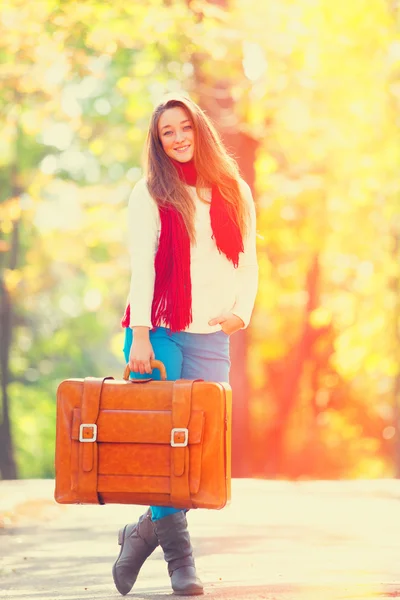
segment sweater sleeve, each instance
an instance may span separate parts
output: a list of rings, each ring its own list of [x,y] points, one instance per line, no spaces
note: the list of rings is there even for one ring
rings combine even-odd
[[[250,188],[242,179],[240,182],[240,188],[248,207],[249,218],[247,235],[244,241],[244,252],[240,254],[239,263],[237,270],[237,283],[236,300],[232,312],[243,320],[245,329],[249,324],[255,301],[258,285],[258,266],[256,248],[256,214],[254,202]]]
[[[131,266],[131,278],[129,295],[130,311],[130,327],[143,326],[152,327],[151,318],[151,309],[153,300],[155,276],[154,259],[158,244],[158,235],[160,224],[158,208],[156,203],[148,191],[146,181],[142,178],[134,187],[129,198],[128,211],[128,244]]]

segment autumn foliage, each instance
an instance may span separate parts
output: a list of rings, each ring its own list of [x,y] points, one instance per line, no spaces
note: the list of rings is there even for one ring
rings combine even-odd
[[[2,477],[51,477],[53,473],[55,389],[62,378],[107,374],[121,377],[123,366],[120,321],[128,291],[129,268],[126,244],[126,213],[128,192],[141,175],[141,154],[151,109],[166,91],[185,90],[204,107],[216,123],[254,191],[258,214],[260,286],[251,328],[234,342],[234,370],[245,360],[246,378],[235,382],[235,437],[242,461],[241,475],[264,477],[388,477],[400,473],[399,413],[400,397],[400,155],[399,134],[400,78],[399,12],[390,1],[332,0],[197,0],[88,1],[56,0],[11,0],[0,5],[0,345],[1,361],[0,470]]]

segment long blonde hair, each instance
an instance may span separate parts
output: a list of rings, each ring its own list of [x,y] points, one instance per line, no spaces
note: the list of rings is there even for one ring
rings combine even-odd
[[[228,211],[233,220],[237,222],[243,238],[246,234],[248,212],[245,201],[240,191],[239,182],[240,177],[237,163],[227,152],[218,133],[210,120],[196,103],[184,96],[175,95],[158,104],[152,115],[147,138],[145,161],[146,178],[149,191],[159,206],[172,205],[181,213],[192,243],[195,241],[195,234],[194,221],[195,207],[194,202],[185,185],[180,179],[174,166],[163,149],[158,130],[159,119],[166,110],[177,107],[182,108],[188,115],[192,122],[195,143],[193,160],[198,174],[196,190],[200,197],[202,189],[216,185],[228,205]]]

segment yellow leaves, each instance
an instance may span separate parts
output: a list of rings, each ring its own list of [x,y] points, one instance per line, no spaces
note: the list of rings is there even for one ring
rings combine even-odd
[[[310,312],[309,317],[309,322],[313,328],[317,329],[328,326],[332,321],[332,314],[330,310],[321,306]]]
[[[12,159],[15,154],[15,137],[17,129],[17,125],[13,119],[9,119],[6,123],[2,125],[2,134],[0,137],[0,167],[8,164]]]
[[[4,228],[5,223],[11,223],[18,220],[21,214],[20,197],[17,196],[4,201],[5,202],[0,203],[0,222],[3,232],[6,232]],[[10,228],[6,231],[9,232]]]
[[[90,151],[95,155],[99,156],[100,155],[104,152],[105,146],[106,144],[104,139],[102,138],[97,138],[90,142],[89,147]]]
[[[58,5],[57,0],[37,0],[34,4],[28,3],[24,0],[11,0],[10,2],[1,4],[0,19],[5,28],[24,33],[38,33],[40,25],[46,24],[48,18],[51,13]]]
[[[0,8],[0,18],[2,33],[0,41],[0,45],[4,48],[12,55],[18,55],[19,63],[25,66],[25,64],[31,62],[40,44],[39,39],[44,46],[49,38],[49,34],[45,31],[45,26],[51,11],[51,7],[49,2],[43,2],[39,1],[33,3],[21,2],[18,8],[14,1],[14,6],[4,6],[4,3]]]
[[[153,60],[151,60],[141,59],[135,66],[135,76],[140,77],[146,77],[154,73],[155,68],[155,64]]]
[[[113,34],[105,25],[100,28],[98,27],[94,30],[89,33],[86,39],[86,42],[89,47],[93,47],[95,50],[100,51],[111,56],[115,54],[118,48],[118,45],[114,38]]]
[[[132,49],[142,47],[149,38],[145,33],[146,27],[145,23],[149,12],[148,7],[142,5],[137,3],[130,3],[128,14],[125,11],[125,7],[100,3],[96,6],[92,8],[92,14],[87,13],[82,18],[83,23],[92,25],[88,29],[85,41],[86,45],[103,54],[107,54],[113,57],[119,48],[128,48]],[[157,12],[165,13],[162,7]]]
[[[397,357],[393,356],[383,357],[382,364],[382,372],[387,376],[393,378],[399,376],[400,372],[400,365]]]
[[[334,342],[336,352],[331,362],[337,370],[345,379],[351,379],[364,372],[366,376],[379,373],[383,376],[394,377],[400,372],[398,361],[391,351],[390,333],[391,329],[391,315],[380,312],[373,313],[362,307],[360,311],[353,313],[353,325],[338,333]]]
[[[374,440],[370,439],[360,443],[361,447],[357,457],[357,460],[349,474],[350,477],[368,479],[375,479],[390,478],[395,476],[390,463],[383,457],[376,454],[376,443],[374,444]]]
[[[22,279],[22,274],[20,270],[14,269],[3,269],[2,273],[4,284],[11,297],[13,297]]]
[[[25,133],[29,136],[33,136],[41,131],[44,125],[44,114],[37,111],[31,110],[27,110],[22,113],[20,123]]]
[[[361,0],[355,0],[350,3],[345,0],[340,0],[333,5],[328,0],[323,1],[323,12],[325,19],[325,27],[329,28],[332,32],[337,32],[337,38],[340,43],[342,37],[343,41],[354,39],[354,32],[360,33],[359,41],[363,41],[366,46],[369,43],[376,43],[386,39],[391,26],[390,17],[390,13],[385,3],[380,0],[371,0],[368,5],[368,10],[365,10],[365,3]]]
[[[358,308],[359,308],[359,299],[353,294],[344,289],[340,289],[331,293],[328,300],[330,309],[331,309],[334,316],[334,323],[340,330],[344,330],[351,326],[355,322]]]
[[[265,130],[265,126],[264,124],[267,117],[268,108],[265,104],[264,97],[261,102],[253,101],[248,102],[248,108],[246,116],[246,119],[254,134],[257,139],[261,137]],[[262,91],[263,95],[267,91],[263,89]]]
[[[40,201],[41,197],[42,191],[46,186],[52,179],[52,177],[44,173],[40,170],[36,170],[34,175],[27,187],[27,191],[30,197],[35,201]]]
[[[57,25],[65,24],[67,27],[71,27],[71,25],[81,22],[90,22],[91,19],[95,18],[100,8],[98,4],[91,2],[81,2],[77,3],[70,3],[66,5],[64,11],[63,15],[58,17]]]
[[[123,77],[122,77],[118,80],[117,85],[118,89],[124,94],[131,93],[135,91],[136,85],[135,79],[132,77],[125,76]]]
[[[261,190],[268,189],[270,180],[270,175],[278,170],[278,164],[276,159],[267,153],[261,151],[258,155],[256,160],[255,167],[258,174],[257,181],[257,188]]]
[[[129,122],[135,123],[141,120],[146,120],[146,124],[148,119],[150,110],[148,109],[150,108],[146,102],[137,102],[137,99],[131,97],[127,105],[125,113],[126,117]]]
[[[0,226],[1,232],[7,235],[13,230],[13,226],[11,221],[4,221]]]
[[[15,222],[19,221],[21,214],[20,197],[14,197],[0,203],[0,236],[9,236],[13,231]],[[13,292],[19,281],[16,280],[17,275],[17,271],[9,271],[11,272],[4,271],[4,277],[6,280],[6,285],[10,292]],[[5,240],[0,240],[0,253],[5,253],[9,251],[11,246],[9,242]]]
[[[75,264],[82,268],[85,263],[87,251],[86,239],[82,236],[78,239],[71,234],[71,232],[59,231],[54,232],[46,232],[46,234],[42,240],[42,252],[52,256],[52,263],[56,269],[57,264],[61,264],[68,265],[70,270],[72,271]],[[35,275],[35,271],[31,272],[33,278]]]
[[[382,357],[380,354],[371,352],[366,358],[364,362],[364,366],[366,370],[367,371],[372,373],[376,372],[381,369],[382,365]]]

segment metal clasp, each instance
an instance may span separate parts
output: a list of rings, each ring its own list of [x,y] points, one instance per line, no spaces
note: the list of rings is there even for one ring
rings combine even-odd
[[[82,442],[95,442],[97,439],[97,424],[90,424],[84,423],[80,425],[79,434],[79,441]],[[92,430],[91,434],[92,434],[90,438],[88,437],[84,437],[84,429],[88,429],[86,428],[91,428]]]
[[[171,431],[171,446],[174,447],[186,447],[188,444],[188,437],[189,433],[187,428],[173,428]],[[176,433],[184,434],[184,440],[179,442],[175,442],[175,434],[178,434]]]

